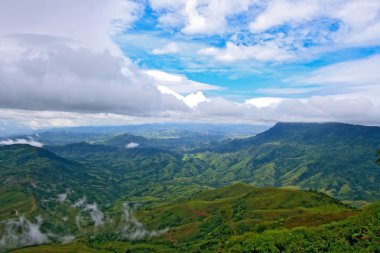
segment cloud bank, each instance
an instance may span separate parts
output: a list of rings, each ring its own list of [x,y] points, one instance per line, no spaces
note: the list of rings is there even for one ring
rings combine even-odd
[[[14,139],[16,140],[9,139],[1,140],[0,142],[0,146],[3,145],[9,145],[22,144],[26,144],[37,147],[43,147],[43,143],[36,141],[35,141],[32,139],[25,139],[22,138],[18,139]]]
[[[285,88],[270,84],[255,91],[264,96],[233,100],[227,98],[229,91],[215,85],[190,80],[184,75],[168,73],[158,69],[147,69],[127,57],[113,39],[119,35],[128,32],[144,14],[145,4],[149,5],[158,16],[156,28],[187,38],[226,38],[224,44],[217,41],[206,47],[198,48],[193,55],[232,65],[237,61],[254,62],[282,62],[299,60],[300,56],[335,48],[375,45],[379,44],[380,6],[377,0],[349,1],[312,0],[307,4],[298,0],[271,0],[267,1],[249,0],[227,1],[208,0],[202,1],[172,1],[152,0],[148,2],[116,0],[105,1],[95,0],[81,2],[70,0],[53,3],[49,1],[6,0],[1,3],[0,16],[0,129],[17,124],[34,129],[59,126],[118,124],[172,121],[236,122],[253,123],[284,121],[338,121],[368,124],[379,124],[380,76],[377,70],[380,65],[379,56],[375,55],[367,58],[335,63],[283,81],[288,84]],[[177,55],[186,45],[168,40],[147,53],[155,55]]]

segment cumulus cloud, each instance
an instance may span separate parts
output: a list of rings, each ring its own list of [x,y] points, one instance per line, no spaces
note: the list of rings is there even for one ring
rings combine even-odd
[[[205,47],[201,52],[211,56],[220,61],[233,61],[251,59],[258,61],[280,61],[307,58],[315,54],[341,48],[374,45],[380,44],[380,18],[378,14],[380,10],[380,2],[376,0],[349,0],[345,1],[339,0],[312,0],[308,1],[296,0],[271,0],[267,1],[253,0],[221,1],[215,0],[170,1],[150,0],[151,8],[156,11],[160,25],[164,28],[174,28],[188,36],[196,36],[203,35],[208,36],[221,35],[226,37],[226,47]],[[255,56],[265,50],[264,56]],[[247,34],[248,29],[252,34]],[[276,52],[269,54],[271,50]],[[281,56],[277,58],[279,52]]]
[[[252,32],[259,32],[264,31],[274,26],[279,25],[290,22],[303,22],[312,19],[314,15],[318,12],[319,8],[318,2],[315,0],[304,1],[300,0],[295,1],[285,0],[279,0],[277,1],[270,1],[264,12],[263,12],[250,23],[250,28]]]
[[[192,93],[185,96],[183,96],[177,93],[169,88],[165,86],[158,86],[159,90],[164,94],[169,94],[174,96],[179,100],[183,101],[185,104],[191,108],[192,108],[196,107],[199,103],[203,102],[208,101],[208,100],[201,91],[195,92],[197,93]]]
[[[122,53],[112,40],[112,36],[129,29],[142,14],[145,2],[114,0],[104,2],[99,0],[80,2],[72,0],[54,3],[44,0],[29,1],[25,0],[15,1],[6,0],[1,3],[0,16],[0,130],[8,124],[14,126],[16,122],[33,129],[49,127],[100,124],[122,124],[180,120],[224,121],[229,120],[251,122],[287,120],[308,121],[314,120],[319,121],[378,122],[379,80],[378,69],[380,65],[379,56],[327,66],[306,75],[288,80],[288,88],[265,87],[255,91],[267,96],[261,99],[256,98],[243,102],[235,102],[222,97],[210,97],[211,91],[220,91],[221,87],[189,80],[185,75],[171,74],[157,70],[142,70]],[[378,0],[357,0],[340,1],[311,0],[307,3],[297,0],[262,1],[254,0],[223,1],[213,0],[191,1],[151,0],[150,5],[158,16],[158,28],[171,28],[185,38],[200,38],[217,35],[227,39],[225,46],[205,46],[200,50],[196,46],[197,57],[211,58],[224,64],[234,64],[238,61],[253,62],[281,62],[300,59],[303,54],[313,53],[313,47],[318,48],[317,52],[353,46],[374,45],[379,42],[380,4]],[[156,54],[179,53],[179,44],[171,42],[158,48],[150,47],[149,52]],[[318,91],[323,88],[322,96],[311,95],[311,91]],[[293,95],[309,95],[301,100]],[[309,43],[311,49],[305,47],[305,40]],[[366,111],[358,114],[357,107]],[[328,90],[327,86],[335,89]]]
[[[21,138],[17,139],[13,139],[15,140],[9,139],[1,140],[0,142],[0,146],[3,145],[7,145],[22,144],[26,144],[37,147],[43,147],[43,143],[36,141],[35,141],[32,139],[26,139]]]
[[[156,87],[154,80],[122,54],[120,50],[112,41],[111,35],[129,28],[141,13],[143,6],[136,1],[122,0],[113,0],[105,2],[96,0],[78,3],[77,1],[52,3],[44,0],[37,0],[32,4],[28,1],[3,1],[0,13],[0,34],[1,38],[0,49],[0,107],[5,108],[35,110],[90,112],[109,112],[132,115],[140,114],[147,115],[168,111],[187,110],[186,104],[167,94],[162,94]]]
[[[177,74],[171,74],[163,71],[157,70],[148,70],[144,72],[154,79],[154,83],[158,86],[160,91],[162,91],[161,87],[166,87],[180,94],[187,94],[200,91],[219,90],[223,88],[218,86],[189,80],[186,76]]]
[[[14,58],[6,58],[0,62],[0,106],[4,108],[12,108],[34,110],[50,110],[92,112],[113,112],[123,114],[143,114],[156,113],[168,110],[183,110],[187,107],[174,97],[166,94],[161,94],[149,77],[132,63],[123,57],[116,57],[106,51],[98,53],[85,48],[72,48],[58,39],[53,39],[51,43],[37,49],[29,46],[30,35],[25,35],[10,38],[17,41],[13,44],[21,53],[15,53]]]
[[[159,18],[160,25],[167,26],[180,26],[182,27],[181,31],[186,34],[222,34],[228,26],[227,22],[227,18],[237,13],[247,11],[250,5],[254,1],[248,0],[228,1],[208,0],[210,1],[186,0],[173,1],[151,0],[150,2],[153,9],[160,11],[165,10],[163,15]]]

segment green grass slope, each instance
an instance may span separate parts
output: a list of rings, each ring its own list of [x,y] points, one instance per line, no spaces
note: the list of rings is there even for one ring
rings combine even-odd
[[[373,204],[361,210],[354,210],[324,194],[313,192],[286,189],[264,188],[258,188],[239,183],[224,188],[209,190],[198,193],[188,199],[157,208],[145,208],[137,212],[137,218],[150,228],[169,227],[168,231],[158,238],[149,238],[133,241],[112,239],[112,231],[85,239],[83,237],[73,242],[63,245],[47,245],[20,249],[11,252],[144,252],[316,252],[378,252],[380,243],[380,203]]]

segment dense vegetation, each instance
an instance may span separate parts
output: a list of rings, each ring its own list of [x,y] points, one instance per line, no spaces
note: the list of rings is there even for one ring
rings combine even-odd
[[[279,123],[271,129],[252,138],[227,140],[216,143],[208,139],[194,148],[184,145],[188,137],[178,138],[156,139],[152,140],[127,134],[102,141],[103,146],[80,143],[66,146],[54,147],[47,147],[61,156],[91,165],[105,167],[129,177],[137,170],[143,174],[137,175],[133,179],[155,181],[168,180],[173,181],[190,182],[211,187],[221,187],[239,181],[261,187],[270,186],[279,187],[283,186],[304,189],[312,189],[322,191],[339,199],[359,203],[363,201],[374,201],[380,199],[380,181],[375,179],[380,178],[380,169],[375,165],[376,151],[380,145],[380,128],[335,123],[321,124]],[[141,147],[125,150],[124,146],[131,142],[141,143]],[[115,146],[120,149],[114,151]]]
[[[203,192],[184,202],[180,202],[159,208],[157,212],[150,209],[141,210],[138,215],[158,225],[157,220],[172,224],[177,224],[159,237],[134,241],[120,240],[112,232],[100,234],[87,241],[83,238],[71,243],[60,246],[52,245],[21,249],[13,252],[184,252],[352,252],[380,252],[380,203],[370,205],[361,211],[356,211],[333,200],[325,195],[318,193],[276,189],[260,189],[240,184],[226,188]],[[276,201],[267,201],[267,195]],[[290,203],[286,201],[287,197],[291,199]],[[304,208],[306,200],[309,206]]]
[[[150,134],[140,136],[118,132],[104,133],[97,131],[89,133],[49,132],[38,136],[50,145],[40,148],[24,145],[0,146],[0,248],[11,248],[50,242],[54,245],[21,249],[20,252],[66,252],[74,249],[78,252],[306,252],[379,252],[379,204],[372,204],[363,210],[353,208],[348,205],[361,206],[380,199],[380,170],[376,163],[376,151],[380,146],[380,128],[333,123],[323,124],[281,123],[255,137],[228,139],[235,134],[182,131],[142,131]],[[58,247],[61,242],[72,242]]]

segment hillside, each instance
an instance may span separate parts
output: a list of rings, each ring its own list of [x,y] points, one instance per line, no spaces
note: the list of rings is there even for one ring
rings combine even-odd
[[[126,134],[114,137],[105,144],[95,144],[79,143],[47,148],[63,157],[80,162],[101,171],[105,169],[113,174],[117,173],[121,178],[157,182],[164,180],[172,183],[185,182],[211,187],[220,187],[239,181],[261,187],[265,186],[320,190],[339,199],[359,203],[363,201],[371,202],[380,198],[380,170],[376,164],[376,151],[380,146],[380,128],[337,123],[279,123],[270,129],[254,137],[214,143],[202,144],[202,139],[198,140],[197,149],[185,150],[196,144],[184,144],[186,138],[150,139]],[[140,145],[132,148],[125,148],[129,143],[135,143]]]
[[[87,241],[82,238],[65,245],[48,245],[17,250],[11,252],[121,252],[259,252],[357,252],[361,250],[365,252],[377,252],[379,239],[379,221],[377,217],[380,213],[379,204],[374,204],[360,211],[355,211],[327,196],[319,193],[283,189],[267,188],[258,188],[243,184],[237,184],[224,188],[204,191],[195,195],[189,199],[160,207],[142,209],[135,214],[129,213],[137,221],[148,231],[159,231],[150,229],[162,226],[166,227],[161,236],[131,241],[119,240],[116,233],[111,231],[93,237]],[[163,226],[161,222],[167,222]]]
[[[212,134],[206,131],[204,132],[180,131],[170,131],[162,136],[153,138],[152,137],[148,138],[140,136],[133,135],[128,133],[122,134],[111,138],[104,141],[104,144],[121,148],[148,147],[168,150],[173,152],[180,153],[199,148],[199,147],[208,146],[213,143],[216,143],[226,138],[226,136],[222,134]]]
[[[379,128],[332,123],[324,124],[281,123],[254,137],[216,142],[200,139],[195,142],[186,143],[186,137],[176,138],[171,147],[171,138],[158,139],[133,136],[125,134],[91,144],[84,141],[63,145],[45,146],[41,148],[25,145],[0,146],[0,246],[5,245],[8,249],[47,243],[54,245],[27,249],[31,252],[41,250],[54,252],[59,243],[71,242],[59,247],[64,252],[78,248],[80,252],[106,251],[119,252],[172,252],[185,251],[190,248],[197,252],[227,252],[231,248],[237,248],[241,253],[247,244],[254,250],[258,244],[274,248],[279,242],[273,246],[267,236],[278,233],[282,240],[294,243],[290,231],[309,243],[303,236],[315,238],[320,233],[329,235],[330,230],[340,235],[348,249],[355,249],[353,234],[361,233],[367,235],[368,231],[351,232],[346,226],[354,227],[358,224],[367,224],[356,215],[362,212],[339,201],[360,206],[380,199],[380,171],[376,163],[376,151],[379,146]],[[126,147],[124,142],[141,141],[140,146]],[[336,245],[336,239],[333,234],[327,241],[331,245]],[[31,230],[36,231],[38,237],[31,237]],[[377,210],[378,204],[373,204],[371,210]],[[371,227],[371,235],[378,233]],[[329,224],[327,230],[320,226]],[[112,144],[106,140],[118,141]],[[257,242],[250,239],[257,238]]]
[[[138,217],[147,224],[152,226],[156,229],[167,227],[182,227],[178,230],[173,228],[171,231],[172,235],[175,239],[178,232],[178,238],[182,237],[181,232],[186,231],[186,236],[190,236],[185,228],[201,225],[197,222],[208,222],[220,215],[226,215],[225,220],[228,225],[231,221],[230,228],[235,232],[244,231],[253,225],[256,226],[280,227],[307,226],[313,226],[334,220],[343,219],[353,214],[351,209],[326,195],[318,193],[286,189],[270,188],[257,188],[246,184],[238,183],[227,187],[200,192],[189,199],[185,201],[179,201],[172,205],[162,207],[139,212]],[[297,221],[304,220],[297,224]],[[329,214],[330,218],[325,214]]]
[[[0,146],[0,173],[1,183],[0,185],[2,194],[0,198],[0,216],[4,217],[14,217],[16,209],[18,213],[26,213],[42,211],[48,211],[52,208],[51,201],[57,200],[59,194],[63,194],[68,191],[72,192],[71,198],[79,198],[85,195],[91,200],[102,200],[117,196],[117,189],[113,189],[109,186],[112,181],[107,181],[101,178],[96,175],[96,170],[91,169],[77,162],[63,158],[45,149],[26,145],[10,145],[8,146]],[[103,176],[107,176],[107,171],[102,171]]]
[[[270,129],[254,137],[220,142],[207,142],[203,146],[202,139],[198,140],[197,149],[185,150],[196,144],[184,144],[186,138],[151,139],[125,134],[109,139],[108,144],[94,145],[83,143],[47,148],[63,157],[83,163],[101,170],[105,168],[117,174],[126,179],[131,178],[138,180],[159,182],[164,180],[176,183],[181,182],[188,182],[209,187],[220,187],[239,181],[261,187],[266,186],[321,190],[330,195],[343,200],[354,202],[366,201],[371,202],[380,198],[380,170],[376,164],[376,151],[380,146],[380,128],[337,123],[279,123]],[[130,143],[138,143],[139,147],[129,148],[124,148]]]
[[[216,185],[221,185],[240,180],[258,186],[295,187],[303,189],[317,189],[343,200],[361,200],[374,201],[380,198],[380,170],[376,164],[376,151],[380,146],[380,128],[336,123],[315,124],[311,123],[279,123],[269,130],[251,138],[234,140],[227,143],[217,145],[205,152],[197,153],[188,159],[198,163],[206,163],[208,169],[198,169],[195,176],[198,183],[207,182]]]

